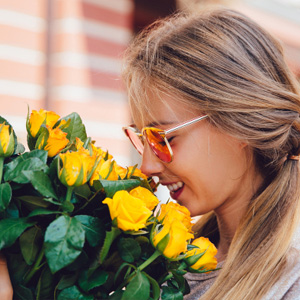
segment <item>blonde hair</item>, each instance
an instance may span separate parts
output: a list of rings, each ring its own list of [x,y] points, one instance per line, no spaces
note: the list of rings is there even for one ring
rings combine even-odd
[[[300,105],[299,86],[286,64],[280,43],[247,17],[237,12],[227,9],[218,9],[199,13],[195,15],[175,15],[167,19],[157,21],[138,36],[130,46],[125,56],[124,79],[127,85],[131,108],[134,114],[141,116],[147,114],[151,104],[147,93],[157,91],[176,96],[179,102],[188,103],[192,109],[197,109],[209,115],[209,122],[220,130],[247,142],[253,153],[254,163],[264,179],[264,183],[253,197],[246,212],[241,221],[233,239],[224,265],[214,284],[200,299],[244,299],[261,299],[284,273],[289,263],[292,237],[297,227],[300,214],[300,188],[299,165],[297,161],[286,159],[289,154],[298,155],[300,152]],[[211,231],[211,224],[217,226],[212,213],[196,226],[202,236],[208,227]]]

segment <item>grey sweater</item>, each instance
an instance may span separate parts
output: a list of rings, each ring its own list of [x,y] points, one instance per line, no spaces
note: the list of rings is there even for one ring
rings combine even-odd
[[[295,235],[294,243],[295,247],[294,248],[296,257],[294,265],[285,274],[273,287],[265,296],[262,300],[300,300],[300,231]],[[186,295],[183,300],[197,300],[211,287],[220,272],[219,270],[206,274],[196,274],[188,273],[185,278],[188,280],[191,290],[190,294]],[[220,262],[217,267],[222,267],[223,263],[224,262]],[[244,300],[242,299],[233,299],[236,300]],[[253,300],[256,300],[254,296]]]

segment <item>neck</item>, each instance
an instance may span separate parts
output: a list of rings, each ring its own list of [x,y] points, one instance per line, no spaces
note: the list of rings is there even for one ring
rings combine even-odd
[[[239,223],[241,219],[241,217],[237,217],[238,215],[241,216],[244,214],[236,214],[234,212],[230,213],[226,214],[228,215],[218,215],[217,213],[217,219],[220,239],[217,247],[218,249],[217,257],[218,261],[222,261],[226,259],[227,254],[233,238],[237,229]]]
[[[222,214],[221,216],[217,214],[217,219],[220,239],[217,247],[218,249],[217,257],[218,261],[222,261],[225,260],[231,243],[240,221],[241,217],[238,218],[234,213],[231,213],[224,216]]]
[[[250,201],[253,196],[257,191],[262,182],[262,178],[259,176],[253,181],[249,181],[244,183],[247,188],[243,192],[242,194],[237,195],[215,210],[215,212],[217,219],[220,238],[218,246],[218,251],[217,258],[219,262],[225,260],[231,243],[234,236],[243,216],[245,214]]]

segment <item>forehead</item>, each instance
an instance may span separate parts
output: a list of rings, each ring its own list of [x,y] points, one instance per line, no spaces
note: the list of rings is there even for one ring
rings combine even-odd
[[[155,125],[159,126],[160,125],[174,124],[185,121],[190,118],[192,118],[199,115],[199,112],[191,105],[183,101],[179,98],[173,95],[166,94],[161,92],[157,93],[152,92],[148,94],[147,100],[143,101],[139,106],[132,105],[131,109],[133,120],[137,127],[141,129],[146,126]]]

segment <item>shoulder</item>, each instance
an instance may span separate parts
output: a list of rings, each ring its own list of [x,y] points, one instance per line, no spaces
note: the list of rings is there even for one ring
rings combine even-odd
[[[286,293],[283,298],[285,300],[300,300],[300,252],[299,243],[297,243],[296,247],[295,248],[296,258],[294,264],[294,265],[288,275],[290,278],[294,278],[294,282],[292,282],[290,287],[288,291]],[[299,238],[298,241],[299,242],[300,240]]]
[[[184,276],[188,282],[190,289],[190,293],[184,296],[184,300],[192,300],[199,299],[212,285],[216,279],[220,271],[219,268],[222,268],[224,262],[220,262],[217,266],[218,270],[207,273],[198,274],[196,273],[188,273]]]
[[[291,259],[286,271],[280,279],[267,294],[264,300],[300,300],[300,250],[296,248],[292,248],[290,253]]]
[[[286,300],[300,300],[300,278],[298,278],[298,279],[290,288],[284,296],[283,299]]]

